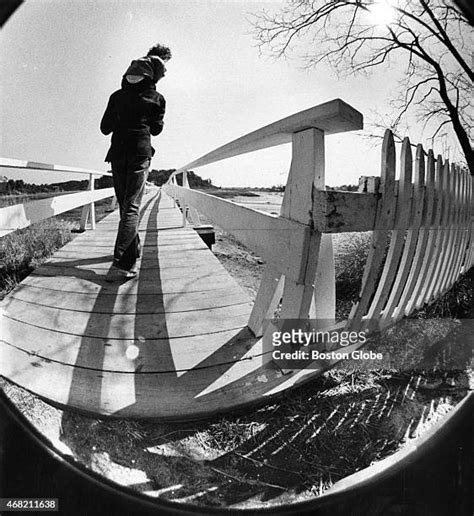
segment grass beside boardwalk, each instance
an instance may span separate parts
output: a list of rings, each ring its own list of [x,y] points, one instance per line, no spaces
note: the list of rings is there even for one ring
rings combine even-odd
[[[385,333],[383,338],[369,342],[367,349],[381,350],[386,356],[382,365],[363,370],[355,361],[344,363],[309,383],[266,405],[196,423],[164,424],[154,421],[99,419],[59,410],[6,381],[0,383],[17,406],[55,445],[95,471],[117,482],[153,496],[205,506],[224,507],[262,507],[308,499],[321,494],[336,481],[392,454],[434,425],[461,400],[472,386],[472,379],[465,360],[467,339],[463,339],[463,317],[473,317],[474,275],[471,271],[440,301]],[[366,235],[356,235],[338,243],[336,266],[339,316],[346,314],[352,297],[358,290],[368,246]],[[260,257],[254,255],[222,231],[218,231],[214,253],[251,297],[255,296],[264,265]],[[29,268],[42,256],[26,262]],[[24,255],[30,254],[26,245]]]
[[[0,298],[4,297],[9,292],[29,274],[57,250],[74,238],[78,231],[82,208],[78,208],[11,233],[0,239]],[[96,220],[99,221],[108,214],[108,210],[110,206],[110,198],[95,203],[96,207]]]
[[[76,224],[63,220],[49,219],[30,227],[15,231],[0,239],[0,290],[2,297],[10,291],[35,268],[55,251],[71,240],[71,231]]]

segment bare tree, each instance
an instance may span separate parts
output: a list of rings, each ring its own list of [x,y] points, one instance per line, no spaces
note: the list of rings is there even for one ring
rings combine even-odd
[[[474,157],[470,136],[474,126],[472,83],[474,76],[472,65],[473,32],[464,13],[451,0],[287,0],[285,7],[275,15],[264,12],[255,16],[253,23],[260,48],[268,50],[275,56],[286,56],[299,43],[305,45],[306,52],[303,56],[307,65],[314,67],[323,62],[329,63],[337,72],[348,73],[368,72],[395,59],[405,72],[399,98],[394,101],[397,109],[390,125],[395,131],[406,114],[412,113],[428,127],[434,125],[431,137],[436,136],[447,123],[451,125],[471,173],[474,175]]]

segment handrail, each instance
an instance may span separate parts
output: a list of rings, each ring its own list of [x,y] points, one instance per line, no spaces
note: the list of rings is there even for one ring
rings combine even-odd
[[[0,238],[18,229],[24,228],[48,218],[73,209],[83,206],[80,224],[80,229],[84,230],[89,220],[91,229],[95,229],[95,201],[115,196],[114,188],[106,188],[95,191],[94,186],[94,176],[112,176],[111,173],[61,165],[49,164],[31,161],[0,157],[0,168],[30,169],[44,171],[88,174],[89,178],[87,191],[80,192],[59,196],[55,195],[39,200],[35,200],[11,206],[0,208]]]
[[[23,169],[44,170],[58,172],[66,172],[86,174],[90,175],[111,176],[112,174],[108,172],[99,171],[69,166],[49,164],[27,160],[21,160],[17,159],[0,157],[0,168],[14,168]]]
[[[30,201],[20,204],[0,208],[0,237],[48,218],[81,206],[85,207],[81,216],[80,229],[84,230],[89,219],[91,228],[95,230],[95,202],[110,197],[114,198],[111,205],[115,210],[115,192],[113,188],[105,188],[94,191],[94,176],[107,176],[112,177],[112,173],[62,165],[49,164],[31,161],[0,157],[0,168],[28,169],[55,172],[80,173],[89,175],[88,191],[58,196],[52,196],[44,199]],[[146,186],[151,187],[157,186],[147,181]]]
[[[254,131],[218,148],[179,168],[169,177],[168,182],[175,176],[191,168],[195,168],[239,155],[291,142],[293,134],[311,128],[317,128],[328,134],[332,134],[359,129],[363,129],[363,115],[358,111],[340,99],[335,99],[292,115]]]
[[[398,164],[395,154],[395,145],[392,132],[386,131],[382,151],[381,177],[361,179],[358,192],[327,191],[325,187],[324,135],[362,128],[362,115],[339,98],[273,123],[230,142],[177,169],[163,186],[163,190],[177,200],[183,213],[183,226],[190,214],[193,222],[198,211],[266,260],[266,267],[248,325],[258,337],[271,329],[269,322],[278,307],[280,319],[317,319],[325,328],[335,320],[335,280],[331,233],[373,231],[372,243],[365,268],[359,299],[342,327],[349,329],[371,331],[385,328],[424,305],[432,302],[450,288],[458,278],[474,265],[473,179],[466,171],[439,158],[435,161],[433,151],[425,152],[420,144],[413,160],[408,137],[403,143]],[[280,216],[272,216],[189,188],[187,174],[188,170],[245,153],[292,141],[292,160],[283,200]],[[182,173],[182,186],[178,186],[175,178]],[[396,180],[397,165],[400,178]]]
[[[79,207],[89,205],[103,199],[113,197],[115,193],[113,188],[107,188],[96,190],[90,190],[58,196],[54,196],[43,199],[31,201],[2,208],[0,208],[0,237],[33,224]],[[84,222],[81,226],[86,226]]]

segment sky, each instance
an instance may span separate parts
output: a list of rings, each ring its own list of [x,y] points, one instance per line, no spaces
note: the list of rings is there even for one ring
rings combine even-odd
[[[364,114],[365,120],[375,113],[385,114],[398,77],[395,68],[372,76],[339,80],[331,70],[323,66],[307,71],[298,60],[274,59],[259,53],[249,20],[252,13],[276,10],[284,4],[278,1],[176,0],[26,0],[3,27],[0,37],[1,75],[1,137],[0,156],[106,171],[110,166],[104,162],[110,139],[100,134],[99,125],[110,94],[119,88],[121,77],[132,60],[144,55],[156,41],[168,45],[174,55],[167,65],[167,75],[156,87],[166,97],[167,108],[164,132],[152,141],[157,151],[151,166],[156,169],[177,168],[234,139],[284,117],[335,98],[340,98]],[[291,161],[291,145],[286,145],[223,161],[194,171],[221,186],[268,186],[285,183]],[[327,136],[326,159],[326,183],[330,185],[356,184],[360,175],[380,175],[380,143],[374,144],[357,132]],[[79,176],[33,171],[19,172],[0,170],[0,175],[37,183],[65,181]]]

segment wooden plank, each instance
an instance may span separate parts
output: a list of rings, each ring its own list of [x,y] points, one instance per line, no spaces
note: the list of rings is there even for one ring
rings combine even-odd
[[[453,200],[453,186],[454,176],[448,161],[445,163],[445,170],[446,179],[444,201],[444,211],[440,230],[440,242],[439,253],[437,257],[437,261],[432,280],[427,291],[426,302],[430,303],[435,300],[443,277],[443,271],[446,265],[446,258],[449,248],[449,244],[452,234]]]
[[[53,308],[68,308],[79,311],[90,312],[94,310],[99,296],[114,296],[114,303],[103,302],[101,310],[117,314],[125,313],[132,314],[181,312],[231,306],[249,302],[248,297],[239,286],[232,289],[226,287],[205,291],[187,292],[183,295],[169,294],[158,295],[154,293],[143,294],[138,287],[134,293],[96,292],[72,292],[61,290],[54,290],[36,287],[29,285],[23,285],[10,294],[4,304],[8,306],[8,300],[15,299],[31,303],[33,305],[39,304]]]
[[[114,192],[113,188],[107,188],[94,191],[87,191],[71,194],[62,195],[6,207],[0,209],[0,237],[19,229],[23,228],[48,218],[98,200],[113,196]]]
[[[119,372],[160,373],[168,373],[181,374],[196,368],[206,368],[239,362],[246,353],[252,338],[240,328],[218,332],[170,339],[162,338],[144,340],[140,339],[126,339],[102,338],[64,334],[47,329],[34,327],[20,322],[8,320],[5,325],[5,335],[3,342],[40,359],[58,362],[67,366],[85,368],[100,372],[104,370]],[[18,340],[19,335],[24,335],[23,340]],[[244,333],[246,338],[241,338]]]
[[[156,257],[148,258],[145,256],[137,261],[139,277],[153,279],[157,281],[182,277],[208,277],[213,274],[223,274],[222,270],[216,271],[215,265],[214,261],[205,260],[205,256],[199,257],[198,262],[195,258],[199,255],[195,255],[190,259],[186,260],[180,259],[179,262],[171,259],[166,262],[159,262]],[[89,272],[90,279],[93,280],[95,275],[104,275],[110,270],[112,255],[107,255],[105,260],[94,264],[94,260],[86,259],[82,261],[72,259],[69,261],[52,259],[42,266],[41,271],[32,273],[44,276],[55,276],[59,274],[66,276],[74,276],[78,270],[83,278],[87,277],[82,272]],[[199,264],[199,270],[195,270]]]
[[[164,270],[159,267],[151,267],[143,266],[138,272],[135,283],[138,283],[137,288],[143,288],[146,283],[155,283],[158,289],[181,288],[185,291],[186,285],[192,283],[195,287],[199,284],[205,286],[213,277],[217,284],[222,283],[230,275],[223,269],[214,270],[216,269],[203,261],[203,266],[198,268],[196,263],[193,267],[190,262],[186,267],[169,267]],[[86,265],[83,268],[79,267],[43,267],[38,271],[34,273],[34,276],[49,278],[49,283],[53,282],[55,278],[59,276],[69,278],[71,284],[74,284],[74,279],[88,280],[92,282],[105,282],[109,285],[120,284],[120,281],[113,283],[106,281],[110,266],[110,262],[107,268],[101,269],[94,269]]]
[[[178,273],[181,268],[185,273],[187,269],[199,266],[211,272],[215,270],[216,261],[207,259],[203,249],[178,253],[154,255],[148,256],[145,253],[137,262],[139,271],[154,270],[166,271],[173,268]],[[113,254],[111,252],[107,254],[100,254],[89,256],[85,255],[74,258],[73,256],[66,258],[63,257],[53,258],[46,262],[40,272],[34,270],[33,275],[55,275],[59,272],[51,267],[61,267],[65,269],[64,275],[74,275],[74,270],[85,271],[89,271],[93,273],[104,273],[111,268]],[[161,277],[154,272],[156,279]]]
[[[461,214],[460,223],[460,240],[458,246],[456,260],[452,269],[452,274],[448,282],[450,286],[457,281],[461,273],[463,263],[468,260],[469,250],[469,241],[471,226],[471,210],[472,202],[471,198],[472,194],[472,179],[466,170],[461,170],[461,189],[460,210]]]
[[[138,260],[152,268],[156,267],[179,266],[197,262],[213,263],[218,264],[218,259],[213,255],[209,255],[209,249],[206,247],[190,246],[186,249],[169,246],[144,246],[142,249],[142,257]],[[111,265],[111,259],[113,247],[109,248],[90,248],[90,252],[78,252],[76,253],[72,251],[60,252],[45,263],[70,265],[72,264],[79,265],[83,264],[86,265],[94,263],[98,266],[103,267],[100,263]]]
[[[398,320],[404,316],[408,316],[411,312],[412,308],[408,303],[414,294],[415,287],[419,278],[424,260],[429,233],[429,229],[431,224],[433,215],[435,179],[435,169],[434,156],[432,150],[429,150],[427,159],[426,170],[426,180],[425,191],[423,197],[423,211],[421,225],[418,236],[417,245],[413,259],[411,269],[402,294],[400,298],[398,307],[394,313],[394,318]],[[421,167],[421,160],[419,166]]]
[[[448,285],[448,279],[451,274],[456,252],[458,251],[460,231],[460,214],[461,178],[459,172],[453,163],[450,170],[451,179],[451,211],[446,231],[448,232],[446,243],[446,249],[442,266],[441,267],[438,281],[432,295],[436,299],[440,297],[447,289]]]
[[[96,228],[95,205],[94,201],[90,204],[83,206],[80,223],[80,230],[85,230],[88,223],[90,220],[90,229],[94,230]],[[90,173],[88,185],[88,190],[91,191],[95,190],[94,181],[94,176]]]
[[[471,213],[470,190],[471,186],[470,182],[471,178],[470,174],[465,170],[458,167],[458,171],[460,176],[459,218],[458,230],[459,234],[451,272],[448,276],[447,283],[447,288],[450,288],[458,280],[460,273],[462,263],[468,252],[468,238],[470,230]]]
[[[185,227],[187,222],[188,210],[188,206],[185,198],[181,197],[180,200],[180,209],[182,213],[182,226]],[[187,177],[187,172],[188,171],[184,170],[182,176],[182,184],[183,188],[188,189],[189,189],[189,185]]]
[[[317,190],[315,189],[313,193],[313,219],[314,229],[321,232],[326,233],[358,232],[371,231],[375,229],[381,230],[393,229],[389,228],[376,227],[376,213],[378,198],[377,193],[368,193],[352,192],[329,190]]]
[[[463,268],[463,272],[465,272],[470,269],[470,267],[474,266],[474,220],[471,225],[470,235],[469,239],[470,243],[470,245],[467,250],[467,254],[465,263],[463,263],[462,270]]]
[[[452,265],[446,279],[445,289],[449,289],[457,280],[460,269],[460,264],[462,261],[462,256],[466,254],[466,232],[468,219],[466,216],[469,212],[469,207],[466,202],[467,198],[467,179],[464,171],[458,167],[457,169],[459,174],[459,190],[458,207],[459,211],[458,218],[458,235],[454,252],[454,256]]]
[[[354,329],[358,329],[363,326],[362,320],[368,309],[377,285],[379,270],[384,260],[387,241],[387,230],[375,230],[372,235],[372,245],[369,252],[364,270],[361,289],[359,296],[359,301],[353,305],[348,321],[348,326]],[[382,151],[382,155],[380,189],[381,199],[377,205],[376,226],[380,226],[385,227],[393,225],[395,213],[395,203],[394,199],[395,183],[395,164],[396,162],[394,141],[392,131],[386,130],[384,136]]]
[[[159,238],[162,240],[176,239],[181,237],[186,238],[194,237],[196,233],[191,227],[187,228],[164,228],[152,227],[150,223],[148,226],[145,225],[137,227],[140,234],[150,233],[150,240]],[[109,245],[109,242],[114,242],[118,227],[118,219],[117,223],[110,226],[109,228],[102,226],[102,220],[101,223],[94,232],[88,232],[84,235],[85,242],[96,242],[99,246],[101,241],[106,241],[106,245]],[[74,240],[69,244],[75,245]],[[140,236],[141,240],[145,240]]]
[[[158,243],[153,244],[148,238],[148,242],[143,242],[143,247],[151,248],[143,250],[143,254],[147,253],[149,258],[153,257],[157,258],[173,253],[177,255],[184,254],[195,251],[200,251],[208,249],[204,242],[200,239],[198,241],[194,240],[189,243],[170,243],[163,245],[160,243],[158,249]],[[58,251],[57,256],[57,260],[78,259],[82,257],[89,257],[108,256],[113,250],[113,243],[109,246],[104,246],[98,247],[91,244],[82,246],[80,250],[75,251],[80,244],[76,244],[76,249],[73,247]]]
[[[407,282],[409,274],[413,264],[413,260],[419,236],[419,229],[422,222],[424,198],[424,173],[425,175],[423,150],[422,146],[418,144],[416,152],[414,181],[414,185],[411,206],[411,212],[408,217],[408,231],[406,232],[403,252],[392,288],[390,295],[384,308],[380,320],[380,328],[386,327],[394,323],[398,319],[395,316],[395,309],[398,307],[398,314],[403,312],[404,306],[398,306],[402,294]],[[411,166],[411,164],[405,163],[405,166]]]
[[[182,229],[186,231],[195,231],[190,227],[185,229],[178,226],[173,226],[172,224],[162,223],[159,225],[153,225],[149,224],[148,226],[144,224],[138,227],[138,231],[141,236],[148,232],[156,238],[157,234],[169,233],[171,235],[175,233],[177,229]],[[118,227],[118,220],[117,223],[111,224],[107,229],[107,224],[102,227],[98,226],[98,229],[94,230],[94,233],[89,232],[88,235],[91,239],[95,239],[100,240],[102,237],[109,240],[114,240]],[[187,235],[191,233],[183,233]]]
[[[137,281],[129,281],[110,283],[106,282],[106,274],[100,275],[86,271],[82,272],[79,270],[72,276],[42,275],[38,272],[28,278],[28,284],[41,288],[46,287],[74,292],[93,292],[99,289],[107,289],[113,292],[134,292],[139,288],[142,293],[171,294],[180,294],[188,292],[197,292],[234,287],[235,282],[225,271],[210,275],[200,277],[194,280],[190,277],[184,278],[170,278],[169,280],[159,281],[159,275],[155,272],[147,270],[141,272],[139,286]]]
[[[252,331],[255,336],[262,336],[265,332],[268,321],[274,317],[275,311],[281,300],[283,293],[284,281],[284,277],[275,267],[267,264],[263,273],[252,311],[249,317],[248,326]]]
[[[474,200],[474,182],[472,176],[466,172],[466,177],[468,185],[468,190],[467,201],[468,207],[466,215],[468,228],[467,232],[466,245],[467,254],[463,263],[461,267],[461,272],[466,272],[470,267],[474,265],[474,206],[473,208]]]
[[[34,326],[56,331],[60,333],[103,338],[132,339],[172,338],[213,333],[232,329],[241,328],[246,326],[251,307],[250,303],[243,303],[235,306],[196,310],[176,313],[172,312],[164,314],[149,313],[139,314],[118,314],[111,312],[115,298],[108,296],[99,298],[92,314],[66,309],[50,308],[46,306],[35,305],[32,311],[32,304],[16,299],[12,299],[8,306],[8,313],[3,319],[10,319]]]
[[[433,215],[429,228],[429,233],[423,258],[423,261],[412,296],[408,302],[404,313],[408,314],[415,310],[420,308],[424,302],[424,294],[430,266],[433,262],[433,257],[435,253],[435,245],[442,212],[442,159],[438,155],[435,166],[435,178]]]
[[[116,236],[115,232],[110,232],[99,234],[95,234],[95,232],[88,237],[83,239],[78,243],[73,240],[61,248],[61,250],[77,250],[79,251],[85,247],[94,248],[109,248],[114,245]],[[172,244],[197,242],[195,238],[196,234],[188,234],[178,235],[178,234],[167,236],[156,230],[156,237],[152,236],[155,231],[148,231],[149,238],[141,239],[141,247],[150,246],[156,247],[157,243],[162,247]]]
[[[278,145],[291,142],[293,134],[310,128],[316,128],[323,131],[327,134],[332,134],[359,129],[363,129],[363,118],[362,114],[341,100],[337,99],[313,107],[290,116],[252,132],[216,149],[193,161],[179,168],[172,177],[186,170],[202,166],[235,156]]]
[[[312,197],[313,188],[325,189],[325,175],[324,132],[316,129],[309,129],[293,135],[293,151],[291,165],[281,209],[281,216],[305,224],[311,223]],[[319,262],[319,255],[321,243],[321,233],[313,230],[307,237],[305,252],[301,253],[299,249],[292,249],[292,255],[288,258],[294,263],[299,264],[300,277],[296,278],[285,276],[280,316],[282,320],[287,319],[308,319],[315,289],[318,296],[325,296],[330,311],[334,302],[332,289],[324,293],[321,286],[315,283],[316,274],[318,269],[319,276],[331,273],[328,269],[332,257],[328,252],[328,264]]]
[[[472,176],[468,175],[469,188],[470,226],[470,238],[469,236],[470,245],[469,247],[470,251],[464,269],[464,271],[468,271],[470,267],[474,265],[474,182]]]
[[[449,162],[446,160],[442,168],[442,174],[440,188],[440,216],[434,243],[434,251],[432,257],[425,284],[421,291],[420,298],[417,304],[417,309],[421,308],[424,304],[431,302],[431,293],[438,278],[438,274],[444,246],[445,236],[444,226],[445,227],[449,211]]]
[[[292,159],[281,207],[281,216],[306,225],[312,222],[311,212],[312,208],[312,189],[325,189],[325,155],[324,151],[325,141],[325,135],[323,131],[316,129],[308,129],[293,135],[292,140]]]
[[[390,244],[381,277],[368,311],[367,316],[370,328],[379,328],[381,323],[380,319],[381,313],[386,303],[391,291],[399,265],[405,243],[405,230],[400,228],[406,227],[410,217],[412,201],[411,196],[412,184],[411,180],[412,174],[412,157],[409,139],[405,138],[402,145],[401,155],[400,176],[398,188],[398,195],[396,205],[395,228],[391,234]]]

